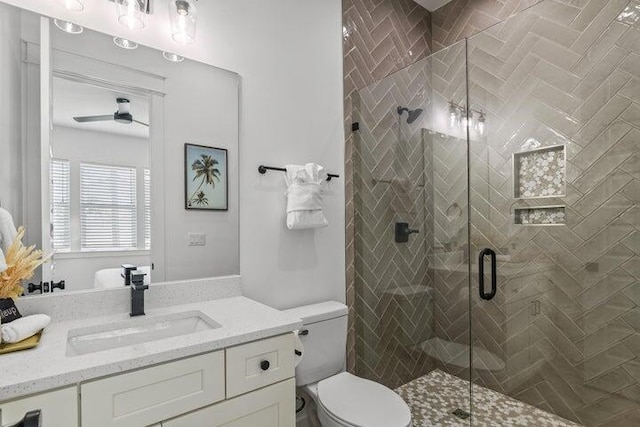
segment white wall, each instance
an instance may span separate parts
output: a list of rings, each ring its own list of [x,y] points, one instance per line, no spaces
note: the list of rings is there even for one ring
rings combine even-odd
[[[146,30],[133,33],[105,17],[114,16],[107,1],[87,0],[83,14],[68,13],[51,2],[36,0],[5,0],[10,3],[52,16],[69,19],[99,31],[120,35],[156,48],[176,51],[188,57],[237,72],[242,76],[240,148],[240,248],[241,270],[246,295],[279,308],[329,299],[345,300],[344,179],[340,178],[332,183],[326,195],[326,214],[331,226],[317,231],[290,232],[284,229],[284,182],[277,172],[259,177],[255,169],[261,163],[279,165],[312,161],[322,164],[331,172],[344,174],[341,25],[341,0],[244,0],[199,2],[198,43],[192,47],[180,48],[168,38],[166,9],[158,2],[157,14],[149,18]]]

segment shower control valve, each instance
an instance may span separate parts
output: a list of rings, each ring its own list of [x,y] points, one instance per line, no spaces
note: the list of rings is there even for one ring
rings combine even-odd
[[[409,235],[419,233],[419,230],[409,228],[409,223],[400,222],[395,224],[395,243],[407,243],[409,240]]]

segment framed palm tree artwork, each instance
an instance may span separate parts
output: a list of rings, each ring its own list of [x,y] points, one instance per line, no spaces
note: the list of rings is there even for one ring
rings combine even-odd
[[[190,144],[185,144],[185,209],[192,210],[228,210],[228,180],[227,153],[226,149]]]

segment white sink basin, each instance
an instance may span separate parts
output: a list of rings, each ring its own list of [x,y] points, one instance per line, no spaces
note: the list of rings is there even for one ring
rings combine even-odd
[[[71,330],[68,334],[66,356],[71,357],[140,344],[174,337],[187,335],[203,331],[219,328],[218,324],[198,311],[191,311],[160,316],[144,316],[113,324],[96,326]]]

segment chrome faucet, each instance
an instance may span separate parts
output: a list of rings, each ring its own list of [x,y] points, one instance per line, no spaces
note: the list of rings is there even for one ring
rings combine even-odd
[[[130,317],[145,315],[144,304],[144,291],[150,287],[144,284],[144,278],[146,274],[144,272],[136,270],[132,270],[130,273],[131,277],[131,281],[130,285],[131,291],[131,308]]]

